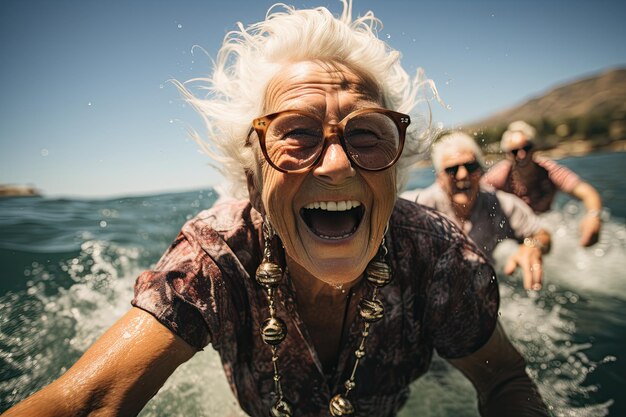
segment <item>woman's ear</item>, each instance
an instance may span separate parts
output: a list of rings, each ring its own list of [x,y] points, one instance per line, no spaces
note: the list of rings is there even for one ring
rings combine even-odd
[[[265,212],[262,200],[261,189],[262,189],[254,173],[250,169],[246,169],[245,173],[247,181],[247,186],[249,194],[249,198],[252,205],[259,213],[265,216]]]

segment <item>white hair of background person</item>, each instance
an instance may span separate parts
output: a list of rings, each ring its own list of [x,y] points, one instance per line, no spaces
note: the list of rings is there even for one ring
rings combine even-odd
[[[458,153],[467,151],[473,154],[483,170],[485,170],[485,166],[483,155],[481,149],[473,138],[464,132],[457,131],[443,136],[432,146],[431,155],[431,159],[436,173],[440,173],[443,168],[442,165],[442,161],[445,155],[449,155],[454,153]]]
[[[238,30],[227,33],[215,62],[213,72],[208,78],[196,78],[183,83],[173,80],[187,102],[199,112],[207,128],[207,142],[194,131],[189,132],[201,147],[214,161],[214,165],[230,183],[230,194],[237,197],[247,197],[246,172],[252,172],[258,178],[255,147],[245,146],[253,119],[265,114],[264,104],[266,88],[270,80],[278,74],[285,64],[311,60],[333,61],[344,64],[376,82],[385,107],[411,116],[412,120],[407,132],[404,151],[396,166],[398,192],[405,187],[410,166],[423,155],[433,135],[429,102],[434,99],[440,101],[436,88],[432,80],[426,79],[420,68],[412,79],[400,64],[401,53],[394,50],[376,36],[382,24],[371,11],[352,21],[352,0],[341,0],[344,7],[340,17],[334,17],[328,9],[321,7],[313,9],[297,10],[283,4],[276,4],[269,9],[265,20],[245,28],[241,22],[237,23]],[[197,89],[199,94],[195,95],[192,89]]]
[[[519,121],[515,121],[509,124],[506,131],[503,133],[500,145],[502,150],[506,152],[509,150],[509,145],[513,135],[518,132],[524,135],[528,142],[532,143],[536,135],[536,129],[529,124],[524,121],[520,120]]]

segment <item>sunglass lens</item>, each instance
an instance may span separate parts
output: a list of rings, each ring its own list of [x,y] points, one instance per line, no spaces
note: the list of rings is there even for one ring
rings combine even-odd
[[[391,118],[384,114],[375,112],[370,112],[353,117],[347,123],[344,129],[344,138],[347,149],[351,159],[359,166],[366,169],[379,169],[387,166],[393,162],[400,151],[400,133],[395,123]]]
[[[479,164],[477,162],[473,162],[471,163],[465,164],[465,167],[469,173],[473,173],[474,172],[479,168]]]
[[[309,167],[313,164],[320,154],[324,143],[322,126],[318,121],[307,116],[294,112],[281,115],[271,122],[267,130],[265,137],[265,145],[269,159],[276,166],[287,171],[293,171]]]
[[[452,176],[456,176],[459,168],[462,166],[464,166],[466,170],[469,174],[474,173],[478,168],[479,170],[480,166],[477,162],[469,162],[471,163],[462,164],[449,167],[445,168],[444,169],[447,174]]]
[[[447,174],[452,176],[457,174],[455,173],[457,173],[459,166],[457,165],[455,166],[448,167],[444,169]]]
[[[513,156],[517,156],[517,155],[520,150],[524,150],[525,153],[528,153],[533,147],[533,145],[532,144],[528,144],[520,148],[514,149],[513,148],[510,152]]]

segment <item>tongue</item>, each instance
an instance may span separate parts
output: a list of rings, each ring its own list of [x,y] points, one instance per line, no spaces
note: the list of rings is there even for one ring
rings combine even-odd
[[[357,225],[357,219],[351,211],[327,211],[319,209],[315,209],[306,211],[309,227],[318,235],[333,237],[340,237],[353,232]]]

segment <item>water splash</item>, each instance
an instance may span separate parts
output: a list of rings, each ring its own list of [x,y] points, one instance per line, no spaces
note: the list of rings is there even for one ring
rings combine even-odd
[[[130,308],[135,277],[146,267],[140,265],[141,250],[136,247],[125,247],[98,240],[87,240],[82,244],[79,256],[65,261],[59,266],[75,283],[67,288],[60,288],[51,295],[47,286],[46,268],[36,263],[30,272],[30,285],[24,293],[10,293],[0,299],[1,322],[0,343],[0,398],[4,398],[0,409],[4,409],[40,389],[63,374],[97,338]],[[199,354],[177,370],[162,388],[157,396],[148,403],[141,416],[203,415],[221,415],[242,416],[226,381],[218,355],[210,348],[203,354]]]
[[[96,210],[89,206],[81,207],[77,214],[91,229],[68,234],[81,240],[80,244],[54,263],[34,261],[22,272],[28,287],[0,296],[0,411],[54,380],[69,368],[89,345],[129,309],[133,283],[137,275],[155,260],[175,234],[178,224],[200,208],[210,205],[216,196],[200,193],[184,199],[178,196],[124,200],[115,205],[113,201],[99,203]],[[599,373],[613,372],[621,354],[622,339],[610,335],[625,327],[626,287],[622,279],[626,264],[626,230],[621,222],[605,217],[601,241],[593,248],[579,248],[578,243],[578,224],[581,214],[580,207],[565,206],[562,210],[549,214],[546,219],[553,227],[554,239],[553,252],[545,257],[545,283],[543,292],[527,294],[521,287],[520,276],[500,277],[502,301],[500,315],[504,328],[515,345],[528,360],[528,370],[555,416],[580,417],[599,417],[608,415],[613,400],[602,394],[607,388],[592,381],[607,381],[597,377]],[[227,384],[218,355],[210,348],[198,354],[176,371],[140,414],[144,417],[187,415],[208,416],[212,415],[243,416]],[[400,416],[422,415],[437,416],[477,416],[475,393],[470,383],[457,371],[440,358],[435,358],[429,373],[411,386],[412,394]],[[495,254],[499,264],[516,245],[504,242]],[[148,217],[139,223],[129,216],[129,209]],[[119,224],[123,220],[131,226],[123,234]],[[102,230],[96,219],[104,218],[109,224]],[[146,249],[145,245],[152,241],[164,242]],[[606,345],[606,338],[618,339],[613,345]],[[50,245],[59,243],[51,237]]]

